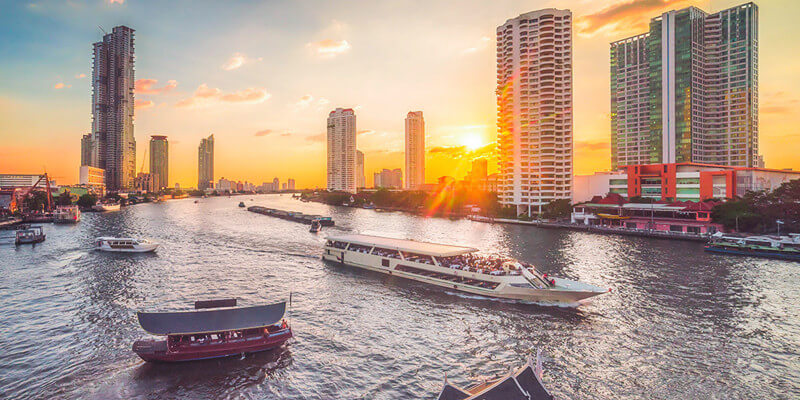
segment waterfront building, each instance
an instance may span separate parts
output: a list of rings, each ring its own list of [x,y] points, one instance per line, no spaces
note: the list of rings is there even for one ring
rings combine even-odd
[[[517,214],[540,212],[543,205],[558,199],[571,199],[573,150],[572,77],[572,16],[570,10],[544,9],[520,15],[507,21],[497,28],[497,83],[499,179],[498,196],[500,204],[516,207]]]
[[[296,188],[296,184],[294,179],[293,178],[289,178],[287,181],[288,190],[295,190]],[[362,173],[363,175],[363,172]]]
[[[202,139],[198,148],[198,190],[213,189],[214,169],[214,136],[212,133],[209,137]]]
[[[602,196],[610,193],[622,196],[623,198],[642,197],[662,201],[702,201],[712,199],[728,199],[742,196],[750,191],[774,190],[783,183],[800,178],[800,171],[768,169],[693,163],[629,165],[612,172],[600,172],[593,175],[575,176],[575,202],[587,201],[596,196]]]
[[[279,178],[275,177],[273,180],[272,185],[274,191],[279,191],[281,188]]]
[[[218,191],[222,192],[229,191],[227,192],[234,191],[235,191],[235,182],[228,180],[223,177],[222,176],[217,183],[216,188]]]
[[[15,188],[29,188],[33,186],[42,178],[42,174],[0,174],[0,188],[8,189]],[[54,179],[50,179],[50,184],[51,188],[57,188],[56,182]],[[46,182],[42,180],[37,187],[42,188],[46,186]]]
[[[747,3],[712,14],[694,7],[666,12],[650,21],[648,32],[613,42],[610,46],[611,78],[611,135],[612,169],[626,165],[688,162],[748,167],[763,167],[758,151],[758,10],[755,4]]]
[[[374,179],[373,186],[376,188],[389,188],[398,189],[403,187],[402,182],[402,173],[401,169],[397,168],[392,170],[388,169],[384,169],[381,171],[373,174]]]
[[[723,225],[712,222],[712,208],[719,203],[714,201],[696,202],[684,202],[680,201],[659,203],[632,203],[616,193],[610,193],[606,196],[596,196],[588,202],[575,205],[571,214],[571,222],[582,224],[635,232],[647,232],[654,231],[674,236],[687,235],[709,235],[723,230]]]
[[[409,111],[405,120],[405,153],[406,189],[416,189],[421,185],[425,183],[425,124],[422,111]]]
[[[92,161],[92,157],[93,143],[92,134],[90,133],[82,136],[81,141],[81,165],[91,165]]]
[[[356,117],[353,109],[338,108],[330,112],[327,122],[327,190],[332,191],[340,191],[356,193]]]
[[[153,174],[149,173],[144,173],[140,172],[134,179],[134,189],[139,192],[143,193],[152,192],[154,191],[154,178]]]
[[[104,35],[103,40],[93,44],[92,99],[92,152],[91,161],[87,165],[104,169],[106,176],[105,182],[108,190],[115,191],[132,187],[136,170],[135,166],[136,146],[134,135],[134,86],[135,82],[134,57],[134,30],[125,26],[117,26],[108,34]]]
[[[365,173],[364,162],[364,155],[362,151],[356,150],[356,176],[357,180],[356,187],[359,188],[364,188],[366,185]]]
[[[153,135],[155,136],[151,136],[150,145],[150,172],[153,176],[153,191],[159,191],[168,187],[169,187],[168,178],[168,141],[166,136]]]
[[[106,188],[105,183],[105,170],[87,165],[82,165],[79,170],[79,183],[80,185],[88,188],[95,193],[105,195]]]

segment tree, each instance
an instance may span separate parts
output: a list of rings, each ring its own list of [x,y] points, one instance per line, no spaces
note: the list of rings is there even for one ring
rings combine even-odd
[[[54,199],[57,206],[58,205],[63,206],[67,206],[72,204],[71,193],[67,190],[63,192],[58,196]]]
[[[38,190],[30,193],[25,199],[23,203],[25,211],[43,211],[47,204],[47,193],[44,191],[38,191]]]
[[[550,219],[556,219],[569,217],[572,211],[572,206],[569,199],[558,199],[550,202],[543,207],[543,217]]]
[[[79,207],[84,208],[90,208],[96,204],[98,199],[95,195],[88,193],[83,195],[78,199],[76,203]]]

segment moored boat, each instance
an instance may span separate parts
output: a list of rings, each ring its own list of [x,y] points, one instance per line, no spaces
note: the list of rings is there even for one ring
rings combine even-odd
[[[705,246],[705,250],[709,252],[736,255],[753,256],[758,257],[789,260],[800,261],[800,234],[791,234],[787,236],[747,236],[727,235],[719,232],[711,236],[710,242]]]
[[[142,329],[154,335],[167,337],[163,340],[148,339],[136,341],[131,349],[144,360],[150,362],[180,362],[225,357],[269,350],[281,346],[292,337],[292,330],[284,319],[286,302],[272,304],[248,307],[228,308],[198,311],[160,312],[138,312],[137,316]]]
[[[312,220],[311,224],[310,229],[309,231],[312,233],[316,233],[320,231],[322,228],[322,226],[319,220],[315,219],[316,220]]]
[[[481,256],[476,248],[423,242],[374,236],[354,234],[328,237],[324,248],[323,259],[329,261],[410,279],[464,292],[491,297],[574,306],[584,299],[608,292],[608,289],[581,282],[547,276],[538,272],[532,265],[509,259]]]
[[[43,232],[43,228],[40,226],[27,226],[23,229],[16,230],[15,237],[15,245],[26,244],[33,244],[43,242],[47,236]]]
[[[512,370],[500,377],[469,388],[462,388],[448,382],[446,378],[443,386],[436,400],[550,400],[554,398],[544,386],[542,382],[543,372],[540,353],[537,349],[536,362],[531,357],[526,364],[516,370]]]
[[[54,223],[76,223],[80,221],[81,214],[78,205],[72,205],[70,206],[58,206],[54,213]]]
[[[239,203],[238,206],[239,207],[243,208],[247,206],[245,204],[243,201]]]
[[[100,212],[109,211],[119,211],[120,209],[120,204],[118,203],[98,203],[91,208],[96,211],[102,211]]]
[[[106,237],[100,237],[95,240],[95,249],[100,251],[111,252],[124,252],[137,253],[150,252],[154,251],[158,248],[159,244],[145,239],[126,238]]]

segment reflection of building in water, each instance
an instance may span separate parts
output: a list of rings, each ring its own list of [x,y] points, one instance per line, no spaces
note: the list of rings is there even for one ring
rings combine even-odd
[[[668,201],[700,201],[714,198],[721,199],[742,196],[749,191],[774,190],[783,183],[800,177],[800,171],[737,167],[691,163],[630,165],[613,172],[600,172],[593,175],[575,176],[575,186],[574,199],[576,203],[590,200],[593,196],[602,196],[612,192],[625,198],[642,197]]]

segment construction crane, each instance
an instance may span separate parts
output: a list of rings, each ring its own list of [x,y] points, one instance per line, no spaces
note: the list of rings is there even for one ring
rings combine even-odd
[[[49,178],[45,170],[45,173],[39,177],[39,179],[30,187],[24,190],[23,191],[20,197],[19,206],[20,211],[23,211],[25,201],[27,198],[39,184],[43,180],[45,181],[46,197],[47,202],[45,211],[49,212],[52,211],[53,202]]]

